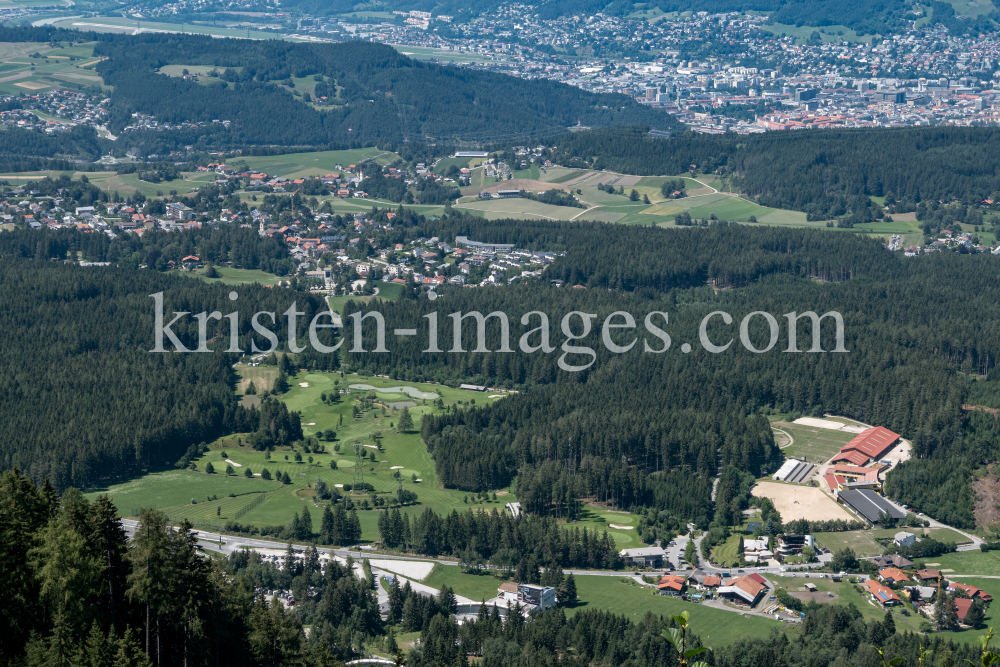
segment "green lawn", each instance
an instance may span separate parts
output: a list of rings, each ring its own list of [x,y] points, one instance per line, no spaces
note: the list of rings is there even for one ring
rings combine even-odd
[[[475,600],[487,600],[497,597],[498,589],[501,584],[512,579],[490,571],[485,571],[481,574],[472,574],[463,572],[461,567],[436,564],[432,572],[422,583],[440,589],[443,585],[447,585],[454,590],[456,594]]]
[[[973,575],[1000,576],[1000,552],[995,551],[983,552],[977,550],[975,551],[957,552],[931,558],[925,559],[925,563],[939,563],[933,567],[944,570],[952,570],[957,575]],[[985,586],[977,582],[975,585],[985,588]],[[984,582],[989,580],[980,580]]]
[[[781,630],[787,626],[778,621],[756,616],[742,616],[735,612],[718,609],[657,594],[652,589],[640,587],[630,580],[629,584],[623,583],[619,577],[581,575],[576,577],[578,596],[577,604],[566,609],[567,616],[585,609],[600,609],[627,616],[637,622],[648,610],[658,615],[676,615],[688,610],[690,616],[692,631],[700,636],[705,645],[712,647],[723,646],[745,636],[767,636],[772,629]]]
[[[237,495],[277,489],[278,484],[257,479],[252,480],[241,477],[226,477],[222,475],[209,475],[199,472],[174,470],[154,473],[137,479],[105,488],[92,489],[86,495],[92,499],[103,493],[109,494],[122,516],[130,516],[133,511],[143,507],[161,509],[186,505],[192,507],[189,502],[194,499],[201,503],[211,496],[227,497],[231,492]],[[221,471],[225,471],[225,463],[222,463]],[[216,456],[216,463],[222,461]]]
[[[308,175],[323,175],[336,172],[335,166],[340,163],[345,169],[352,164],[358,164],[363,160],[379,157],[377,162],[384,163],[390,162],[398,157],[394,154],[372,147],[351,150],[292,153],[270,156],[249,156],[230,161],[230,165],[235,167],[245,165],[248,169],[265,172],[269,175],[290,178]]]
[[[874,556],[883,554],[883,549],[873,540],[869,531],[846,531],[842,532],[816,533],[815,538],[819,545],[829,549],[835,553],[846,547],[851,548],[857,556]]]
[[[524,198],[510,198],[512,199],[485,200],[472,202],[455,206],[454,208],[469,211],[482,211],[488,219],[495,219],[517,217],[539,218],[553,220],[568,220],[584,212],[584,209],[575,207],[550,205]]]
[[[290,408],[301,412],[306,436],[330,429],[337,431],[337,441],[324,443],[328,453],[304,453],[302,462],[296,463],[291,449],[267,453],[251,450],[246,444],[246,434],[234,434],[210,443],[208,452],[194,461],[198,471],[174,471],[153,474],[106,489],[125,517],[135,508],[149,506],[164,510],[172,517],[186,517],[213,524],[240,508],[234,505],[222,504],[222,514],[212,517],[217,508],[190,504],[190,499],[203,500],[208,496],[267,491],[265,503],[246,514],[239,522],[257,525],[282,525],[308,505],[317,532],[322,508],[310,487],[319,477],[329,484],[353,484],[354,441],[374,447],[363,447],[365,452],[376,451],[377,464],[370,461],[364,466],[365,481],[374,485],[377,491],[391,493],[397,489],[393,467],[400,466],[404,487],[418,493],[419,503],[404,510],[413,514],[428,506],[441,513],[474,507],[464,501],[468,494],[440,487],[431,457],[419,439],[420,415],[439,411],[431,402],[395,393],[376,391],[378,399],[387,403],[410,400],[418,404],[410,409],[415,425],[413,432],[397,433],[393,427],[400,411],[377,408],[352,418],[352,401],[365,393],[357,389],[332,406],[321,401],[323,391],[332,394],[350,384],[367,384],[378,389],[405,386],[440,395],[447,405],[474,400],[481,404],[497,400],[481,394],[430,384],[417,384],[385,379],[327,373],[303,373],[288,379],[291,389],[281,398]],[[273,474],[287,472],[293,483],[285,485],[242,477],[248,467],[256,474],[266,467]],[[377,512],[361,510],[359,514],[365,539],[377,539]],[[476,508],[504,511],[504,503],[517,499],[508,489],[497,489],[497,502],[481,501]],[[226,467],[222,452],[241,467],[234,468],[239,478],[203,474],[208,461],[221,473]],[[383,432],[382,451],[375,450],[372,434],[377,431]],[[251,369],[237,367],[239,373],[274,369],[262,366]],[[334,451],[334,444],[343,444],[341,455]],[[330,469],[330,460],[336,460],[339,470]],[[421,482],[411,481],[414,474]]]
[[[792,444],[782,449],[786,457],[803,457],[812,462],[817,463],[825,462],[835,455],[843,446],[857,434],[836,430],[817,428],[784,421],[772,422],[772,429],[779,429],[794,438]]]
[[[180,271],[178,272],[210,283],[220,283],[228,285],[237,285],[257,283],[263,285],[274,285],[281,281],[281,277],[260,270],[244,269],[237,269],[223,266],[219,266],[215,269],[221,277],[215,278],[209,278],[204,275],[204,269],[192,271]]]

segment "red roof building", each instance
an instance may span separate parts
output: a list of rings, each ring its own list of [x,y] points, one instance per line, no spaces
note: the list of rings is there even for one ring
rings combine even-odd
[[[901,604],[901,600],[892,590],[873,580],[869,579],[864,584],[871,594],[873,598],[882,606],[889,606]]]
[[[957,617],[960,622],[964,621],[969,610],[973,604],[973,599],[955,598],[954,604]]]
[[[974,586],[955,582],[949,584],[949,590],[958,590],[962,591],[970,597],[968,598],[975,598],[977,597],[988,603],[992,601],[991,595],[981,589]]]
[[[866,464],[871,460],[877,461],[898,442],[900,435],[882,427],[875,427],[866,430],[856,436],[842,448],[839,453],[832,461],[846,460],[860,466]]]
[[[879,571],[879,577],[885,581],[889,581],[894,583],[907,582],[911,580],[898,568],[886,568]]]

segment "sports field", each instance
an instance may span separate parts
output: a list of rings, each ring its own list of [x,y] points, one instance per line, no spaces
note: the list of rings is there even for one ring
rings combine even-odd
[[[767,481],[758,483],[752,490],[752,495],[769,498],[781,515],[784,522],[803,518],[812,521],[820,521],[841,519],[847,521],[856,519],[831,497],[818,488],[796,484],[787,484]]]
[[[815,533],[815,539],[819,545],[830,550],[835,553],[845,548],[851,548],[857,556],[874,556],[883,554],[883,548],[873,540],[870,531],[847,531],[843,532]],[[782,515],[783,520],[787,520],[786,516]]]
[[[800,457],[814,463],[822,463],[827,461],[831,458],[848,442],[856,435],[855,433],[812,427],[785,421],[772,422],[772,429],[781,431],[791,436],[793,441],[790,445],[783,447],[782,451],[786,457]]]
[[[275,490],[280,484],[264,481],[258,478],[252,480],[241,477],[226,477],[222,475],[208,475],[186,471],[174,470],[154,473],[135,480],[105,488],[91,490],[86,494],[91,500],[104,493],[108,493],[118,509],[121,516],[130,516],[133,511],[143,507],[161,509],[183,506],[197,507],[213,495],[227,499],[230,493],[238,495]],[[199,505],[191,505],[192,498]],[[220,472],[225,470],[224,462]]]
[[[421,414],[442,412],[429,398],[412,398],[399,391],[391,392],[381,390],[398,387],[409,387],[425,396],[441,396],[446,407],[459,402],[484,404],[503,399],[433,384],[422,384],[336,373],[302,373],[288,379],[290,390],[281,397],[289,409],[300,411],[304,434],[311,437],[329,429],[337,432],[335,441],[323,441],[327,453],[307,453],[298,448],[302,461],[296,463],[293,449],[276,450],[269,455],[251,449],[246,443],[247,434],[234,434],[210,443],[208,452],[195,460],[197,471],[171,471],[152,474],[98,491],[109,493],[124,517],[143,506],[165,510],[169,517],[188,518],[210,526],[222,524],[243,505],[225,499],[231,493],[266,492],[264,502],[241,518],[239,522],[257,525],[284,525],[307,504],[317,532],[322,508],[311,487],[318,478],[330,485],[354,483],[354,442],[360,443],[365,454],[375,453],[375,462],[369,458],[363,468],[365,482],[373,484],[378,492],[394,492],[398,486],[392,475],[397,469],[402,474],[403,487],[418,493],[418,504],[403,510],[412,513],[431,507],[440,514],[472,507],[504,511],[504,503],[517,500],[509,489],[496,489],[497,501],[476,499],[467,493],[440,487],[432,459],[419,438]],[[374,386],[375,407],[354,418],[351,410],[369,390],[353,390],[349,396],[337,393],[351,384]],[[388,404],[412,403],[413,431],[398,434],[394,426],[401,412]],[[377,511],[358,510],[365,540],[377,539]],[[248,468],[258,474],[266,467],[272,475],[287,472],[293,483],[284,485],[243,476]],[[276,367],[264,366],[249,369],[237,367],[237,373],[248,371],[248,380]],[[340,396],[340,401],[333,404],[323,403],[321,393]],[[225,477],[226,458],[233,462],[235,477]],[[218,474],[208,475],[203,472],[210,461]],[[202,506],[202,501],[214,494],[220,499]],[[381,432],[381,450],[372,435]],[[330,469],[331,459],[337,462],[338,470]]]

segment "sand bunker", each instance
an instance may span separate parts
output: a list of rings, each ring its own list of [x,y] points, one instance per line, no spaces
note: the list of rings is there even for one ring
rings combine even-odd
[[[228,458],[224,461],[231,465],[235,467],[242,467],[242,465],[233,461],[232,460]]]
[[[609,526],[610,528],[622,530],[630,530],[634,528],[633,526],[624,525],[611,523]]]

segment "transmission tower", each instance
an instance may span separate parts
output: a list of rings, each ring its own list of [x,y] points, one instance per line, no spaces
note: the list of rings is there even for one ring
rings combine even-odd
[[[362,445],[358,442],[354,442],[355,454],[354,470],[352,483],[352,487],[355,489],[364,484],[363,473]]]

